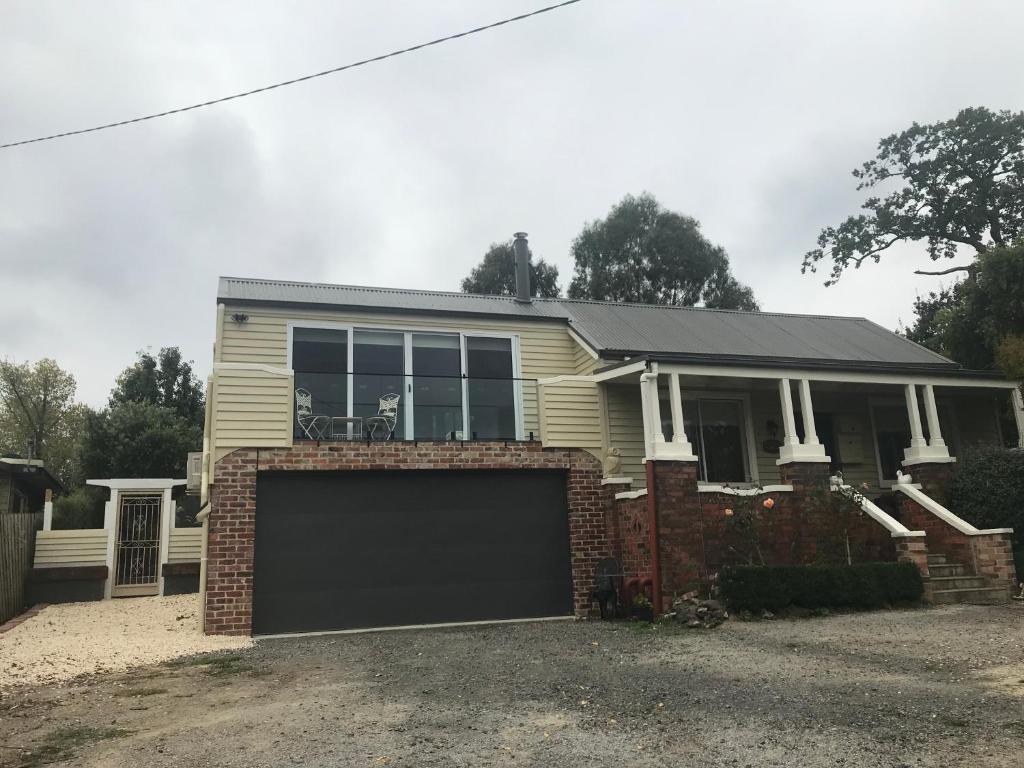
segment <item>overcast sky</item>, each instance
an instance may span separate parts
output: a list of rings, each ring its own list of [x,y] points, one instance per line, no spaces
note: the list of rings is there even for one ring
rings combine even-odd
[[[822,226],[837,223],[861,203],[850,170],[873,155],[879,138],[918,122],[948,119],[966,105],[1024,109],[1019,40],[1024,29],[1024,2],[697,2],[693,0],[588,0],[560,11],[380,64],[184,115],[0,152],[0,357],[18,360],[52,357],[77,376],[81,400],[102,406],[115,376],[143,349],[179,344],[204,376],[210,365],[218,274],[452,290],[492,243],[526,229],[535,254],[560,266],[563,288],[571,277],[570,243],[585,222],[603,216],[625,193],[651,192],[668,207],[698,218],[707,237],[727,248],[735,271],[767,310],[864,315],[890,328],[910,319],[913,298],[940,283],[910,273],[928,262],[920,245],[904,248],[824,289],[821,277],[801,276],[799,265]],[[0,35],[0,143],[159,111],[346,63],[539,7],[543,0],[274,3],[261,2],[81,3],[6,0]]]

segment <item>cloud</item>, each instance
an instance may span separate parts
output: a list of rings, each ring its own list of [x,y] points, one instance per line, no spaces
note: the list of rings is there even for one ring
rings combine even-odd
[[[798,269],[819,230],[855,211],[861,199],[848,172],[871,155],[879,138],[917,121],[944,119],[969,104],[1021,109],[1024,85],[1013,63],[1024,9],[994,1],[936,7],[926,2],[760,3],[618,3],[590,0],[567,10],[341,75],[164,120],[0,152],[0,354],[26,360],[52,356],[77,376],[84,400],[102,405],[116,375],[142,349],[178,344],[204,374],[209,367],[218,274],[453,289],[491,244],[525,228],[535,253],[558,265],[566,285],[572,272],[568,248],[584,223],[602,215],[625,194],[650,190],[668,207],[699,218],[708,237],[728,248],[737,276],[754,287],[763,306],[771,310],[866,315],[889,327],[909,318],[913,297],[941,281],[909,274],[925,258],[916,246],[904,246],[827,290]],[[76,4],[56,10],[27,0],[8,4],[0,34],[0,139],[18,139],[164,109],[343,63],[531,9],[526,0],[307,4],[302,12],[274,3]],[[983,38],[986,46],[963,46],[961,40]]]

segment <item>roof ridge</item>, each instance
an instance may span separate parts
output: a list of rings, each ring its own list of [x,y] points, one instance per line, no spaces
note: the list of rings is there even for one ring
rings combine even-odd
[[[395,294],[411,294],[475,298],[511,301],[516,297],[488,294],[481,294],[456,291],[446,291],[426,289],[416,289],[358,285],[341,283],[329,283],[305,281],[295,281],[264,278],[251,278],[227,276],[221,276],[220,280],[250,283],[256,283],[268,285],[283,285],[312,288],[333,288]]]

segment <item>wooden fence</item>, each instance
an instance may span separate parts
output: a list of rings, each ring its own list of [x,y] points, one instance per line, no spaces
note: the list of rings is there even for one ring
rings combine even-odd
[[[36,513],[0,514],[0,624],[20,614],[25,608],[25,594],[26,584],[32,565],[36,533],[42,526],[43,512]]]

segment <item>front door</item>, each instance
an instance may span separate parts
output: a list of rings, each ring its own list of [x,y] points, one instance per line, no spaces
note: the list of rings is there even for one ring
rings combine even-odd
[[[162,494],[121,494],[119,503],[114,568],[114,578],[111,594],[115,597],[123,596],[156,595],[159,591],[160,534]]]

